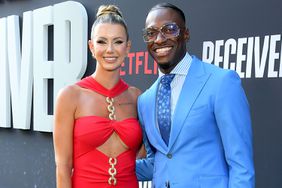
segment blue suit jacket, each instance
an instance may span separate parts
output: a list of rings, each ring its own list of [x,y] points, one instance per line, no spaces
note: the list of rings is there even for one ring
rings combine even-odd
[[[168,183],[171,188],[254,188],[254,175],[251,122],[248,103],[244,92],[242,88],[240,79],[235,71],[225,70],[210,64],[205,63],[194,57],[192,63],[178,100],[172,122],[169,144],[167,147],[158,130],[156,123],[156,96],[159,79],[145,92],[138,99],[138,110],[140,122],[144,131],[144,141],[147,149],[148,155],[146,159],[138,160],[136,166],[137,175],[139,180],[149,180],[153,177],[153,187],[158,188],[168,187]]]

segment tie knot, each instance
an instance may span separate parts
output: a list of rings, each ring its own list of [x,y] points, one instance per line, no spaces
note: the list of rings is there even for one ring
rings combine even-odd
[[[162,76],[161,79],[161,84],[166,85],[170,85],[170,84],[173,79],[175,75],[176,74],[166,74]]]

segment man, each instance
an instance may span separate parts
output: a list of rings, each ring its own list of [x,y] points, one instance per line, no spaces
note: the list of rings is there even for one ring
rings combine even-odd
[[[144,131],[144,140],[147,150],[147,158],[137,161],[136,169],[139,180],[148,180],[153,179],[153,187],[158,188],[168,187],[175,188],[254,188],[254,173],[251,123],[248,103],[244,92],[242,88],[240,79],[235,71],[223,69],[203,62],[194,56],[190,56],[186,48],[186,43],[189,38],[189,32],[185,25],[185,15],[180,9],[170,3],[162,3],[152,7],[147,16],[143,36],[150,54],[158,64],[159,70],[159,77],[153,85],[138,98],[139,119]]]

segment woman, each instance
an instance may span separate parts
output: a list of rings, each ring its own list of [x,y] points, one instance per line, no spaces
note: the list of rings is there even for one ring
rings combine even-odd
[[[97,60],[96,69],[92,75],[83,79],[74,85],[69,86],[63,89],[58,95],[55,108],[54,141],[57,181],[57,188],[87,188],[91,187],[100,188],[112,187],[121,188],[137,188],[138,184],[135,173],[135,164],[136,154],[142,141],[142,132],[137,119],[136,104],[137,98],[140,92],[137,88],[129,87],[120,77],[120,68],[130,49],[131,44],[128,38],[128,34],[127,27],[117,6],[111,5],[103,5],[99,7],[95,22],[92,27],[91,36],[89,43],[89,47],[93,57]]]

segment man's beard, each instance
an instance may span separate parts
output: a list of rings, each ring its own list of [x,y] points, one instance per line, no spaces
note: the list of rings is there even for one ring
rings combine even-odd
[[[170,67],[171,69],[171,67],[170,63],[165,63],[163,64],[158,64],[158,65],[161,69],[168,70]]]
[[[164,71],[161,72],[170,73],[172,71],[177,64],[174,64],[170,62],[168,62],[166,63],[158,64],[159,68]]]

